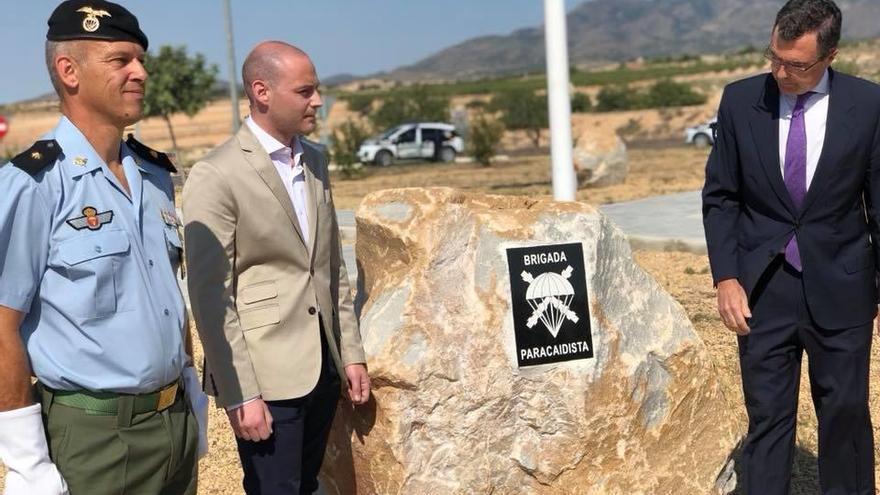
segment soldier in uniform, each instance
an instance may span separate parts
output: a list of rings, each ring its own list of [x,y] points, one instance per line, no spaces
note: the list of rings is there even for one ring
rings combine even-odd
[[[175,275],[182,255],[170,172],[176,172],[168,157],[132,139],[122,140],[124,128],[142,118],[146,72],[142,63],[148,42],[135,17],[120,5],[100,0],[62,2],[50,16],[45,54],[50,76],[61,102],[62,117],[55,128],[0,170],[0,378],[0,456],[8,469],[7,494],[195,494],[199,426],[186,395],[197,393],[198,380],[185,347],[185,307]],[[37,378],[35,395],[30,376]]]

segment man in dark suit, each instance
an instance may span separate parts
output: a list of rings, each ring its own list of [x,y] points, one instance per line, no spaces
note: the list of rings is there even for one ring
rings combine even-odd
[[[877,310],[876,263],[880,230],[877,206],[880,191],[880,86],[831,70],[841,30],[841,12],[831,0],[789,0],[778,13],[766,53],[772,72],[733,83],[724,90],[719,110],[715,144],[707,164],[703,201],[704,225],[719,311],[725,325],[738,334],[741,372],[750,428],[741,453],[746,494],[788,493],[795,438],[801,357],[807,351],[812,395],[819,424],[819,470],[821,490],[827,494],[874,494],[874,451],[868,403],[868,377],[872,322]]]

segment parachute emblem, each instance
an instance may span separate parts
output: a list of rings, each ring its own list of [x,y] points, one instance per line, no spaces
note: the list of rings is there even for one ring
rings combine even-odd
[[[553,272],[546,272],[534,277],[528,271],[523,271],[521,275],[522,279],[529,284],[526,294],[526,299],[533,312],[527,321],[526,326],[531,329],[540,321],[555,339],[566,319],[576,324],[579,319],[578,315],[569,308],[574,296],[574,288],[568,280],[573,270],[571,266],[567,266],[560,274]]]

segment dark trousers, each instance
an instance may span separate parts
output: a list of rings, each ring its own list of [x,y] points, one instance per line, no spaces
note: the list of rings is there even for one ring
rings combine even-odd
[[[340,377],[328,352],[326,342],[322,331],[322,369],[317,385],[307,396],[294,399],[266,402],[273,419],[273,434],[266,441],[254,442],[237,439],[238,450],[244,473],[244,489],[248,495],[290,495],[311,494],[318,489],[318,476],[341,389]]]
[[[779,257],[772,264],[752,294],[751,334],[739,338],[739,352],[745,402],[749,418],[749,428],[742,452],[743,481],[744,493],[751,495],[788,494],[796,435],[797,408],[802,355],[805,350],[808,356],[811,393],[818,421],[818,462],[821,493],[827,495],[874,494],[874,455],[872,429],[868,405],[868,381],[872,326],[871,322],[857,327],[833,330],[820,328],[812,319],[806,305],[801,275]]]

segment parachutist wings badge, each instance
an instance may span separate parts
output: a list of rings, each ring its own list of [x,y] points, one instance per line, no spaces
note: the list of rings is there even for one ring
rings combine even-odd
[[[88,206],[82,210],[83,216],[70,219],[66,221],[67,224],[76,230],[81,230],[87,228],[90,230],[99,230],[103,225],[111,223],[114,215],[112,210],[100,213],[94,207]]]

